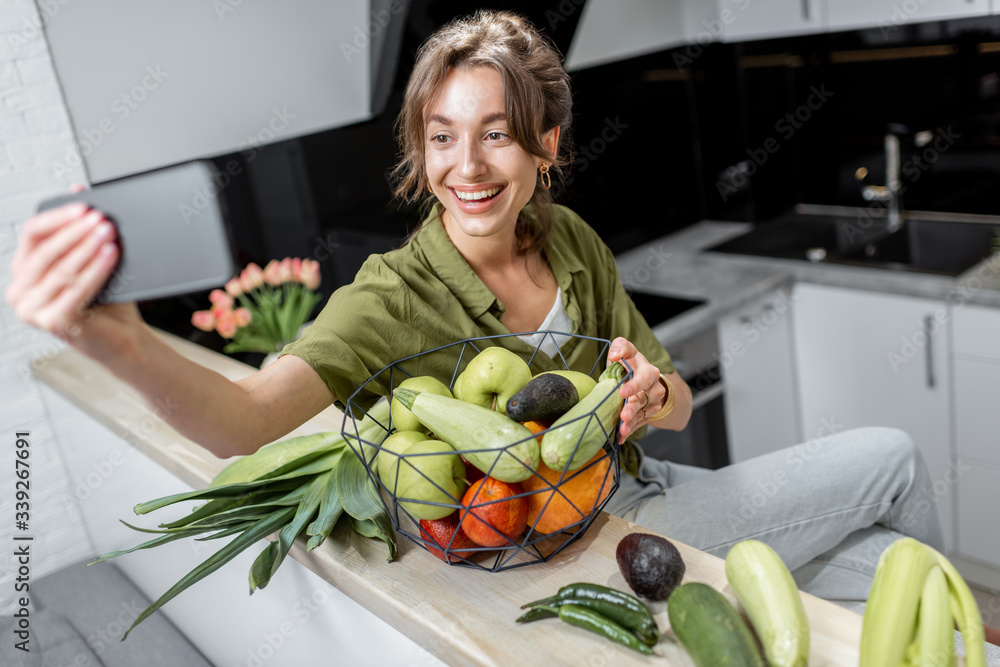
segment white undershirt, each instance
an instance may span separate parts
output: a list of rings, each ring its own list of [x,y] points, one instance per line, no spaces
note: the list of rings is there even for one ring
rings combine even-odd
[[[557,287],[557,293],[552,307],[538,329],[540,331],[553,331],[569,333],[572,331],[572,323],[567,313],[561,297],[561,288]],[[530,345],[536,347],[549,356],[555,358],[558,354],[559,347],[568,340],[571,336],[552,335],[541,333],[533,334],[518,334],[519,338]]]

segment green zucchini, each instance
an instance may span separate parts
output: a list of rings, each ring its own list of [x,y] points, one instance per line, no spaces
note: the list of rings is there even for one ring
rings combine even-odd
[[[765,663],[758,651],[750,630],[730,602],[718,591],[704,583],[692,582],[677,587],[668,599],[667,608],[672,630],[698,667],[765,667]]]
[[[511,483],[523,481],[533,476],[539,464],[539,444],[529,429],[501,413],[456,399],[397,387],[393,396],[412,412],[436,437],[452,446],[477,468],[498,480]]]
[[[796,584],[790,572],[776,552],[765,543],[755,540],[744,540],[733,546],[726,556],[725,567],[727,578],[737,598],[745,610],[760,641],[769,664],[773,667],[805,667],[808,662],[810,640],[809,627],[803,603]]]
[[[625,368],[620,363],[612,363],[602,374],[593,390],[552,424],[541,441],[541,457],[549,468],[556,471],[573,470],[580,467],[590,460],[603,446],[616,427],[624,402],[617,388],[625,375]]]

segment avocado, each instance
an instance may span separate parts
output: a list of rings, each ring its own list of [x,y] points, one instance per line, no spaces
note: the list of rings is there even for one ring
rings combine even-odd
[[[543,375],[549,374],[558,375],[567,378],[573,383],[577,390],[581,400],[587,396],[597,384],[596,380],[592,377],[582,372],[570,370],[557,370],[553,371],[546,371],[538,374]]]
[[[638,596],[657,601],[666,600],[674,589],[681,583],[686,567],[677,548],[670,542],[661,536],[643,533],[631,533],[623,538],[619,543],[616,550],[616,557],[621,573],[628,584]]]
[[[579,394],[572,381],[562,376],[553,374],[543,374],[535,377],[507,400],[506,407],[507,416],[518,422],[535,421],[546,425],[550,424],[576,404],[580,399]]]

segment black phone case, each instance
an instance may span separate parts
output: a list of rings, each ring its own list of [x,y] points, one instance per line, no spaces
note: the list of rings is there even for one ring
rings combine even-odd
[[[223,200],[214,180],[216,170],[209,161],[200,160],[103,183],[84,191],[45,200],[38,205],[40,211],[75,202],[82,202],[103,213],[116,226],[121,253],[119,265],[96,299],[98,303],[124,302],[156,299],[223,286],[234,274],[233,248]]]

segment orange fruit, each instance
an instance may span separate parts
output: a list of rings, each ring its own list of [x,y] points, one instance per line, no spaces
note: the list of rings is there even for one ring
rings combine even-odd
[[[545,425],[536,421],[526,421],[521,423],[531,431],[531,433],[536,434],[541,432],[549,427]],[[535,438],[541,443],[542,437]]]
[[[608,474],[611,461],[608,453],[602,450],[578,470],[566,471],[563,483],[557,487],[558,491],[551,489],[558,484],[561,473],[546,466],[544,462],[540,463],[535,475],[521,483],[523,490],[530,493],[526,497],[528,508],[527,522],[537,531],[544,533],[555,533],[583,520],[609,495],[614,478]]]
[[[479,546],[466,536],[459,527],[458,510],[445,518],[434,520],[419,520],[421,536],[427,540],[438,545],[441,549],[427,546],[428,551],[441,560],[446,560],[443,549],[449,549],[448,561],[455,562],[463,558],[467,559],[474,555],[477,551],[462,551],[462,549]]]
[[[522,533],[527,524],[528,505],[524,497],[513,497],[524,492],[517,483],[507,483],[488,476],[471,485],[464,495],[462,502],[464,508],[461,512],[460,528],[472,541],[481,546],[498,547],[512,543],[514,539]]]

